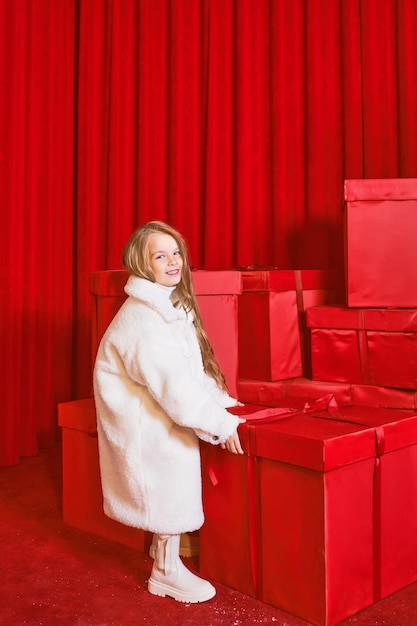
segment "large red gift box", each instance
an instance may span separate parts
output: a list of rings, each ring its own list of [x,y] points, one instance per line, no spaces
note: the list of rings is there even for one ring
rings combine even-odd
[[[193,284],[205,329],[209,338],[222,371],[225,376],[229,391],[232,396],[236,398],[237,392],[238,364],[238,298],[242,290],[241,274],[236,271],[207,271],[199,270],[192,272]]]
[[[369,385],[342,383],[331,381],[314,380],[302,377],[280,381],[264,381],[239,379],[238,384],[238,399],[243,402],[273,407],[278,400],[287,396],[296,396],[310,398],[314,397],[319,398],[330,393],[334,395],[338,404],[342,406],[351,404],[363,406],[404,409],[417,409],[417,391]]]
[[[92,353],[93,359],[95,359],[100,341],[105,331],[119,309],[127,297],[124,288],[130,274],[125,270],[107,270],[102,271],[93,272],[89,274],[89,289],[92,296]]]
[[[374,428],[377,442],[377,460],[375,474],[374,499],[374,600],[382,598],[417,580],[417,414],[413,411],[394,410],[371,407],[350,406],[341,408],[332,413],[327,413],[329,418]],[[320,417],[325,417],[325,413],[314,411]]]
[[[99,465],[98,445],[95,406],[92,398],[58,404],[58,416],[59,424],[62,428],[63,458],[63,520],[69,525],[118,542],[141,551],[145,550],[150,546],[151,536],[142,530],[126,526],[111,519],[104,514]]]
[[[226,379],[230,394],[235,396],[236,392],[238,365],[238,304],[237,300],[242,288],[241,276],[239,271],[207,271],[200,270],[192,272],[193,284],[204,325],[213,347],[217,359]],[[90,273],[90,290],[93,295],[93,358],[95,358],[100,340],[108,325],[126,298],[124,287],[129,275],[126,270],[108,270]]]
[[[417,392],[413,390],[399,389],[378,386],[366,385],[358,385],[356,384],[351,386],[352,398],[352,404],[366,406],[382,407],[387,408],[410,409],[414,410],[417,409]]]
[[[251,595],[320,626],[330,626],[371,604],[374,599],[373,576],[374,562],[373,541],[375,453],[376,449],[374,429],[362,426],[312,417],[299,411],[274,422],[259,424],[249,422],[239,428],[248,455],[238,457],[218,448],[202,445],[203,476],[203,497],[206,520],[200,532],[200,570],[202,574]],[[305,399],[285,398],[280,405],[301,408]]]
[[[241,402],[268,406],[272,407],[283,398],[290,396],[294,396],[306,398],[319,398],[328,394],[333,394],[340,406],[352,404],[353,385],[346,383],[340,383],[332,381],[316,381],[303,377],[289,379],[280,381],[263,381],[238,379],[238,397]]]
[[[330,270],[246,270],[242,272],[243,291],[239,299],[239,377],[246,379],[271,380],[281,380],[308,374],[310,361],[308,353],[309,343],[306,337],[305,311],[309,306],[336,303],[339,285],[337,272]]]
[[[349,307],[396,307],[413,308],[417,307],[417,256],[414,252],[417,238],[417,178],[403,178],[401,179],[369,179],[345,181],[345,258],[347,303]]]
[[[352,309],[334,306],[328,307],[311,307],[307,312],[307,324],[311,332],[311,347],[312,379],[317,380],[324,380],[381,386],[405,389],[417,389],[417,309]]]

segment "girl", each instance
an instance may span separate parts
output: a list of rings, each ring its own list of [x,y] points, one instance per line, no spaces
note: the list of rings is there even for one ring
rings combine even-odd
[[[204,330],[193,290],[185,242],[177,231],[162,222],[149,222],[134,232],[124,248],[122,260],[130,275],[125,288],[128,297],[109,326],[100,343],[94,370],[94,390],[97,413],[101,475],[105,513],[110,517],[127,525],[154,532],[151,554],[155,557],[147,588],[152,594],[172,597],[181,602],[200,602],[208,600],[215,595],[215,589],[210,583],[196,576],[184,566],[179,556],[180,534],[200,529],[204,519],[202,506],[200,456],[198,439],[220,445],[233,453],[244,454],[236,430],[241,420],[225,410],[239,403],[226,392],[225,381]]]

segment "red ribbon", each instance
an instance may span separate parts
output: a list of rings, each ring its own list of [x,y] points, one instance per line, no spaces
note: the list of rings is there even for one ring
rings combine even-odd
[[[358,334],[359,356],[361,370],[362,382],[365,384],[371,384],[370,368],[370,364],[368,342],[366,326],[366,312],[362,308],[359,312]]]
[[[250,404],[231,407],[227,409],[230,413],[245,418],[248,429],[248,456],[250,456],[253,445],[253,436],[251,433],[251,427],[254,425],[260,425],[277,421],[277,420],[288,417],[299,410],[292,408],[282,408],[264,407],[259,409],[257,408],[254,410]],[[208,468],[208,473],[213,486],[217,485],[219,481],[216,474],[213,463],[213,456],[211,453]]]
[[[259,483],[258,461],[257,456],[249,453],[247,461],[248,473],[248,497],[249,519],[249,545],[252,577],[256,597],[262,599],[263,593],[262,551],[261,512],[261,505]],[[248,430],[248,442],[249,450],[252,448],[254,429],[249,427]]]
[[[338,409],[338,405],[334,393],[330,393],[318,399],[312,404],[308,402],[304,403],[303,412],[312,414],[314,417],[313,411],[326,411],[330,414],[334,414]],[[320,415],[316,417],[321,417]]]
[[[303,291],[302,276],[301,270],[294,270],[295,287],[298,318],[298,323],[300,347],[302,371],[303,375],[307,375],[307,365],[309,362],[309,358],[307,358],[307,348],[308,344],[306,340],[306,327],[304,297]]]

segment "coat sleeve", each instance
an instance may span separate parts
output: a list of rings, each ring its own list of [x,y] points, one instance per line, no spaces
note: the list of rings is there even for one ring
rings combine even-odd
[[[140,319],[140,332],[134,332],[131,324],[122,342],[118,341],[118,350],[128,377],[137,383],[146,386],[153,397],[174,422],[182,426],[192,428],[200,438],[211,443],[223,443],[234,433],[239,423],[239,419],[224,408],[236,404],[235,400],[220,390],[214,382],[215,390],[203,369],[200,352],[196,341],[186,340],[185,336],[181,324],[177,322],[166,322],[156,311],[148,310]]]
[[[234,406],[238,403],[237,399],[232,397],[225,391],[219,388],[219,387],[213,378],[204,372],[205,381],[206,387],[210,390],[212,395],[220,405],[226,408]]]

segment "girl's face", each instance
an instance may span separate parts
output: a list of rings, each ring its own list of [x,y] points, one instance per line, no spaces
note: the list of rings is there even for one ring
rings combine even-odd
[[[162,233],[155,233],[150,236],[149,241],[149,250],[150,266],[154,275],[156,283],[166,286],[175,286],[180,282],[183,264],[183,260],[179,249],[177,243],[174,238],[170,235]]]

